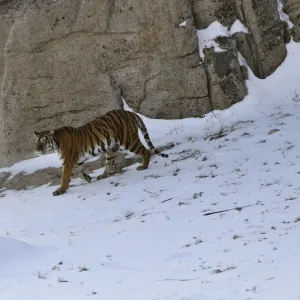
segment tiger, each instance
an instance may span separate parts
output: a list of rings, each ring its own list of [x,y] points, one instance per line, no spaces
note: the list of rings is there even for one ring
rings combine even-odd
[[[150,160],[151,152],[167,159],[169,155],[162,153],[155,148],[151,141],[146,127],[142,119],[136,113],[120,109],[110,111],[103,115],[79,127],[65,126],[55,129],[38,132],[34,130],[35,140],[35,150],[39,156],[56,152],[60,157],[62,164],[62,172],[60,185],[58,189],[53,192],[53,196],[57,196],[65,193],[69,187],[72,175],[76,174],[82,179],[89,183],[92,179],[91,176],[84,172],[83,167],[84,162],[91,158],[105,154],[105,166],[103,174],[97,176],[97,180],[103,179],[109,176],[115,154],[121,147],[126,150],[142,157],[142,164],[137,167],[137,170],[144,170],[148,168]],[[140,130],[149,148],[148,150],[142,143],[138,134],[138,129]]]

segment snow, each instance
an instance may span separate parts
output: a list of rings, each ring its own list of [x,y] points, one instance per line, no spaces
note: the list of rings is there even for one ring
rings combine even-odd
[[[248,28],[243,24],[241,22],[238,18],[233,24],[230,29],[229,32],[229,36],[230,36],[238,32],[241,32],[248,33]]]
[[[56,187],[43,186],[23,191],[4,190],[0,199],[0,289],[1,299],[18,300],[102,299],[117,300],[152,300],[156,299],[189,300],[251,299],[264,300],[299,299],[299,268],[298,261],[300,245],[299,228],[300,224],[299,181],[300,175],[299,156],[300,140],[299,136],[300,90],[298,75],[300,67],[300,45],[294,42],[287,44],[288,56],[274,74],[263,80],[256,78],[250,70],[247,85],[250,94],[241,102],[226,110],[208,113],[204,118],[192,118],[181,120],[154,120],[143,117],[154,144],[158,146],[173,141],[176,146],[168,150],[169,158],[153,157],[148,170],[136,171],[136,165],[127,168],[126,173],[88,184],[79,179],[72,180],[70,189],[63,196],[53,197],[52,192]],[[59,163],[50,155],[18,163],[5,170],[33,172],[37,167],[53,166]],[[204,214],[232,208],[225,212],[208,215]]]
[[[178,27],[186,27],[187,23],[186,19],[185,21],[184,21],[178,25],[180,26]]]
[[[199,49],[200,55],[203,59],[205,55],[204,55],[203,51],[206,48],[214,47],[215,52],[219,52],[226,51],[219,47],[219,44],[214,40],[219,36],[223,36],[228,37],[238,32],[241,32],[248,33],[248,29],[237,19],[232,25],[230,29],[227,27],[216,21],[212,23],[205,29],[201,30],[197,30],[198,42]]]
[[[284,0],[277,0],[278,4],[278,10],[280,18],[280,19],[288,24],[288,28],[291,29],[292,29],[294,25],[290,20],[289,16],[283,12],[283,5],[282,1]]]
[[[29,259],[33,258],[40,255],[44,252],[43,249],[39,249],[39,247],[36,247],[27,243],[12,238],[6,237],[0,237],[0,246],[1,244],[0,253],[0,264],[2,268],[4,263],[5,264],[7,265],[13,261],[15,261]]]

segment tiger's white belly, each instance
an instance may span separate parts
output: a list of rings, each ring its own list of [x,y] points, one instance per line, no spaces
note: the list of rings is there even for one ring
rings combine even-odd
[[[87,152],[85,153],[83,153],[79,158],[77,164],[80,164],[88,160],[91,160],[92,158],[97,159],[103,154],[101,153],[99,153],[99,154],[95,156]]]
[[[118,143],[112,142],[108,148],[107,142],[108,141],[104,140],[102,141],[104,145],[101,148],[101,145],[97,145],[94,147],[94,151],[92,153],[92,148],[87,151],[80,156],[77,163],[78,164],[82,163],[92,158],[98,158],[106,151],[108,151],[112,149]],[[105,151],[102,150],[105,149]]]

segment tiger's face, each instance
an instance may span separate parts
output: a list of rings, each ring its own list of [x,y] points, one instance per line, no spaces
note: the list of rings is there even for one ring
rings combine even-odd
[[[52,153],[56,151],[57,148],[56,143],[55,143],[53,138],[54,132],[52,129],[51,131],[35,132],[37,131],[34,132],[36,140],[36,150],[39,156]]]

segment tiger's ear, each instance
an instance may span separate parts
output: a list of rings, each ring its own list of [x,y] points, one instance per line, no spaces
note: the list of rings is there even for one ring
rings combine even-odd
[[[40,134],[38,133],[40,132],[34,131],[34,133],[35,137],[39,137]]]
[[[49,134],[52,138],[54,134],[54,130],[50,130],[49,133]]]

